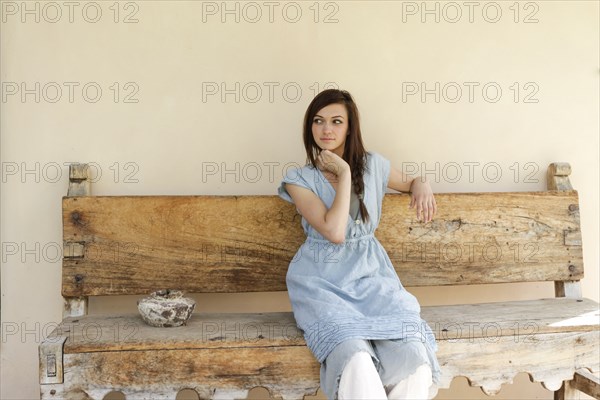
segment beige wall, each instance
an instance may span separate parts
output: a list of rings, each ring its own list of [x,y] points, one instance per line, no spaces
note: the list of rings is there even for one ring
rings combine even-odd
[[[319,3],[317,21],[313,2],[275,2],[273,22],[269,22],[269,8],[259,1],[263,17],[253,23],[257,10],[243,3],[227,2],[229,8],[239,7],[240,21],[228,13],[221,22],[222,2],[139,1],[120,3],[117,21],[113,2],[78,2],[69,21],[69,6],[60,1],[51,6],[32,1],[26,3],[32,14],[23,11],[24,3],[2,1],[1,75],[3,83],[2,116],[2,288],[1,399],[28,399],[38,397],[37,347],[49,328],[61,320],[61,265],[58,251],[61,241],[61,197],[67,193],[67,162],[93,162],[97,170],[94,195],[193,194],[275,194],[286,162],[305,162],[300,133],[302,116],[313,95],[328,83],[350,90],[360,107],[366,148],[386,155],[395,167],[433,170],[438,162],[440,172],[428,175],[435,192],[524,191],[546,190],[545,170],[550,162],[565,161],[572,164],[571,182],[580,195],[585,267],[583,296],[599,301],[598,214],[599,5],[595,1],[552,2],[478,2],[469,23],[469,8],[459,1],[463,18],[452,23],[456,9],[447,8],[447,3],[428,2],[428,8],[440,7],[439,23],[432,14],[421,20],[422,2],[350,1]],[[553,297],[553,283],[410,289],[424,305]],[[290,310],[286,293],[242,295],[197,295],[200,310]],[[551,399],[553,394],[521,373],[496,397]],[[135,296],[91,299],[90,313],[135,310]],[[483,398],[483,393],[458,377],[449,390],[442,390],[438,398]],[[211,164],[231,169],[239,162],[240,174],[202,176]],[[440,84],[438,103],[434,94],[402,96],[415,83],[435,92],[436,81]],[[503,175],[495,182],[495,169],[482,169],[495,165]],[[259,163],[261,175],[255,180],[253,163]],[[456,179],[452,163],[458,163],[462,175]],[[232,90],[221,100],[221,84]],[[474,176],[470,180],[468,163],[475,163]],[[462,97],[454,101],[456,87],[462,89]],[[496,23],[494,4],[502,11]],[[94,24],[96,7],[103,13]],[[475,89],[470,102],[469,81]],[[268,163],[274,163],[274,173],[270,176]],[[138,22],[123,23],[127,15]],[[94,103],[97,87],[103,92]],[[295,23],[297,7],[302,11]]]

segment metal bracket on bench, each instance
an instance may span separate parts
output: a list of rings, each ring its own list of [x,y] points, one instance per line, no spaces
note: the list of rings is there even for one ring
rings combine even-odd
[[[72,258],[83,258],[85,254],[85,242],[75,242],[63,241],[63,257],[71,259]]]
[[[40,379],[40,384],[50,384],[63,383],[63,345],[67,338],[66,336],[50,336],[39,346],[39,357],[40,363],[39,367]]]

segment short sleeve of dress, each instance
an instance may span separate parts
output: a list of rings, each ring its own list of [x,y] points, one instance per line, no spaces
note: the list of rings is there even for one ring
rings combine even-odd
[[[301,168],[295,168],[291,169],[288,169],[284,176],[278,189],[278,195],[283,199],[293,204],[293,200],[289,193],[286,189],[284,184],[287,183],[294,184],[308,189],[315,192],[315,190],[307,178],[303,174],[304,170]]]
[[[373,152],[372,154],[374,158],[374,163],[375,171],[377,171],[377,174],[381,180],[380,185],[381,183],[382,192],[385,193],[388,186],[389,177],[391,168],[391,164],[389,160],[379,153]]]

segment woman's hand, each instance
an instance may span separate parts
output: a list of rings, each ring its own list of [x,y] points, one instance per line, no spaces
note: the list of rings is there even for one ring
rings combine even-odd
[[[328,171],[338,177],[344,172],[350,172],[350,167],[348,163],[343,159],[333,152],[325,149],[320,152],[316,159],[318,168],[322,171]]]
[[[411,201],[409,207],[412,208],[416,205],[417,220],[421,220],[421,214],[423,214],[423,221],[426,223],[432,220],[433,216],[437,210],[437,206],[431,187],[425,178],[418,177],[413,179],[411,186]]]

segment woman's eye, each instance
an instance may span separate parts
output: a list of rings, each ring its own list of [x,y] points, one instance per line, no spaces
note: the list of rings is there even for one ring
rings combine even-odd
[[[313,123],[318,124],[322,124],[323,122],[323,120],[319,118],[313,120]],[[334,122],[332,123],[337,124],[343,124],[343,121],[338,119],[332,121]]]

